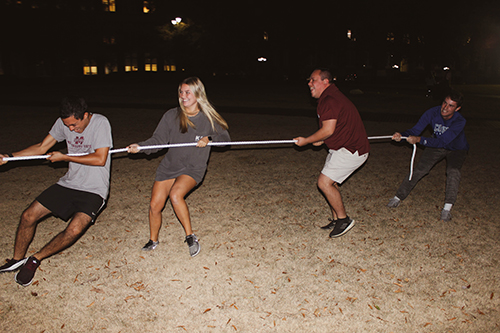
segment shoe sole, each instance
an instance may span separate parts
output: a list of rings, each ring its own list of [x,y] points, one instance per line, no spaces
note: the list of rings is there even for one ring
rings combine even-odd
[[[12,272],[18,270],[21,266],[25,264],[28,258],[27,258],[20,260],[20,261],[8,268],[1,271],[0,272],[1,273],[8,272]]]
[[[24,287],[26,287],[32,284],[33,280],[33,277],[28,283],[24,284],[18,281],[17,277],[19,273],[20,272],[18,272],[15,277],[15,281],[20,285]]]
[[[198,242],[198,247],[197,252],[196,252],[192,254],[190,252],[190,256],[193,257],[194,257],[200,253],[201,247],[199,243]]]
[[[157,245],[156,246],[148,247],[144,247],[143,246],[142,251],[152,251],[156,249]]]
[[[337,235],[329,236],[331,238],[336,238],[341,236],[345,234],[354,227],[355,223],[355,222],[356,221],[352,220],[351,224],[341,233]]]

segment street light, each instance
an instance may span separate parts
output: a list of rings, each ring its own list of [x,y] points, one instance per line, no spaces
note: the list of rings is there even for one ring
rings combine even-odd
[[[173,20],[171,20],[172,25],[175,25],[173,26],[180,24],[182,20],[182,18],[181,17],[177,17]]]

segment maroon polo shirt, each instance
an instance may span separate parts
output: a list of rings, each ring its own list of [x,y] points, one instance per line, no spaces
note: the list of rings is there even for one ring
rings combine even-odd
[[[329,149],[338,150],[344,147],[352,153],[358,152],[360,156],[370,151],[369,143],[364,125],[357,109],[351,101],[343,94],[339,90],[334,84],[332,84],[324,90],[318,101],[317,112],[321,128],[322,122],[326,120],[336,119],[337,121],[334,133],[324,141]]]

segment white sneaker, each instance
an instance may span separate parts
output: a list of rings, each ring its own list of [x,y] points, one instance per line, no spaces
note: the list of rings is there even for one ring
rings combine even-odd
[[[441,220],[445,221],[446,222],[451,220],[452,219],[451,212],[450,210],[445,210],[443,209],[441,213]]]
[[[387,207],[392,208],[397,208],[399,205],[401,201],[399,198],[395,197],[394,196],[391,200],[390,198],[389,204],[388,202]]]

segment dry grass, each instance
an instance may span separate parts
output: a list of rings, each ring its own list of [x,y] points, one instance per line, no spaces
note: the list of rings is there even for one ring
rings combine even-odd
[[[438,221],[444,196],[445,170],[443,163],[437,165],[396,211],[384,207],[407,173],[411,149],[404,144],[374,143],[368,162],[341,187],[348,213],[357,221],[356,227],[342,238],[332,239],[318,227],[327,223],[328,207],[314,184],[327,154],[323,149],[297,149],[290,145],[269,147],[235,147],[226,151],[213,151],[205,182],[187,198],[194,227],[203,249],[197,257],[190,259],[181,226],[167,203],[159,247],[152,254],[139,251],[148,238],[147,209],[155,170],[161,158],[114,156],[111,193],[108,205],[92,228],[74,246],[42,263],[32,286],[24,288],[16,284],[11,273],[0,274],[0,319],[3,331],[44,332],[185,332],[324,332],[494,332],[499,330],[499,234],[497,213],[499,180],[495,176],[500,150],[493,139],[497,118],[489,122],[471,121],[466,131],[472,148],[464,166],[460,194],[450,223]],[[11,257],[15,230],[20,213],[39,193],[66,172],[65,165],[54,166],[41,162],[5,165],[0,171],[0,234],[0,258]],[[230,126],[233,140],[288,139],[313,132],[317,126],[315,118],[231,113],[223,113]],[[53,108],[2,106],[1,152],[19,149],[42,137],[55,119]],[[112,122],[116,148],[149,137],[163,110],[102,108],[93,110],[107,115]],[[66,225],[59,219],[49,218],[39,225],[30,253],[38,249]],[[367,121],[368,135],[386,135],[408,128],[412,123],[377,122]],[[389,109],[380,98],[370,102],[366,96],[359,100],[361,112],[376,112],[377,102],[381,111],[397,113],[398,109]],[[406,95],[415,104],[428,103]]]

